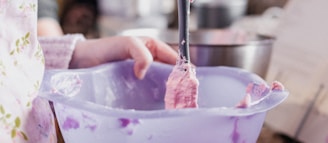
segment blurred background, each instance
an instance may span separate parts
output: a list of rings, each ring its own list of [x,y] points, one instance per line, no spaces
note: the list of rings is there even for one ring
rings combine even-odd
[[[163,1],[159,0],[80,0],[57,0],[58,5],[58,20],[65,33],[82,33],[91,38],[105,36],[110,36],[115,35],[122,31],[122,30],[134,28],[158,28],[162,29],[178,27],[177,14],[177,5],[176,0],[167,0]],[[191,4],[191,10],[190,29],[216,28],[228,28],[245,19],[260,17],[266,11],[270,8],[274,7],[283,8],[288,0],[206,0],[197,0]],[[48,0],[39,0],[43,2]]]
[[[191,5],[189,27],[191,32],[190,36],[191,52],[191,61],[198,66],[216,66],[220,65],[229,66],[240,67],[255,73],[265,78],[269,67],[272,49],[275,36],[275,30],[278,23],[280,14],[287,0],[195,0]],[[62,34],[76,33],[80,33],[84,34],[86,38],[95,38],[119,35],[150,36],[160,39],[169,44],[177,50],[177,42],[178,17],[177,0],[75,0],[57,0],[57,4],[52,0],[39,0],[39,19],[44,19],[48,17],[54,17],[58,22]],[[46,28],[38,31],[46,31],[54,28],[47,28],[48,24],[44,24]],[[51,9],[55,14],[47,14]]]

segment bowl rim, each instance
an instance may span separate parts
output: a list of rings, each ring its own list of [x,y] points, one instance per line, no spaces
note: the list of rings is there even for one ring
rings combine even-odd
[[[40,92],[39,97],[46,99],[50,101],[54,104],[56,111],[56,105],[60,104],[74,108],[74,109],[86,111],[101,116],[109,116],[123,118],[165,118],[174,117],[189,116],[187,117],[203,115],[208,116],[237,116],[237,117],[254,115],[265,112],[271,109],[279,104],[288,96],[289,92],[284,90],[285,91],[273,91],[268,93],[261,99],[255,102],[260,104],[255,104],[255,106],[251,106],[247,108],[227,107],[198,108],[189,108],[169,110],[168,109],[152,110],[145,110],[125,109],[113,108],[102,105],[89,101],[84,101],[77,99],[73,99],[70,97],[62,95],[58,93],[48,92]],[[246,78],[254,78],[255,82],[258,82],[266,84],[264,80],[257,75],[249,72],[243,69],[238,68],[234,67],[216,66],[217,67],[199,67],[200,70],[214,69],[223,68],[233,71],[238,72],[239,76]],[[85,69],[58,70],[50,70],[46,71],[45,75],[51,75],[59,73],[84,73],[89,71],[96,72],[99,70],[103,70],[104,66],[107,66],[111,64],[118,64],[121,62],[127,62],[125,61],[119,61],[117,62],[109,63]],[[172,65],[163,65],[169,67]],[[266,102],[272,100],[275,102]],[[155,64],[163,64],[159,63],[155,62]]]

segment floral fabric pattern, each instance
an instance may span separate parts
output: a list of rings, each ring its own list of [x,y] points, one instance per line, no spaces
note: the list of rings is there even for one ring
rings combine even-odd
[[[37,98],[36,99],[41,82],[44,70],[44,60],[42,51],[37,41],[36,23],[37,21],[37,0],[0,0],[0,84],[0,143],[54,143],[56,140],[54,125],[54,119],[47,101]]]

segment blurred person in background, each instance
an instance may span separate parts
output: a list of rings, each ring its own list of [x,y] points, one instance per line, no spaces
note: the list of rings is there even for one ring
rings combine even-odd
[[[97,0],[42,0],[38,0],[38,36],[59,36],[65,34],[79,33],[83,34],[87,38],[98,38],[99,36],[97,29],[98,5]]]

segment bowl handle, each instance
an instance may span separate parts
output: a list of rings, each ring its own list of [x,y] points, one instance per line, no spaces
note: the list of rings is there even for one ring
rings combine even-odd
[[[259,112],[263,111],[264,112],[269,110],[275,107],[281,103],[288,97],[289,93],[288,91],[282,90],[271,90],[268,94],[268,95],[259,100],[256,101],[250,104],[252,105],[249,108],[250,110],[255,112]]]

